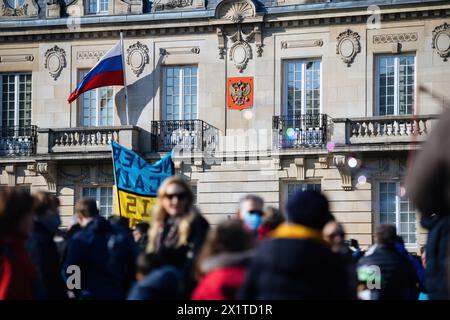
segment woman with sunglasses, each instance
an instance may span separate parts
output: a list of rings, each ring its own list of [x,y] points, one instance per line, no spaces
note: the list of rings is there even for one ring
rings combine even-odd
[[[180,269],[183,273],[186,280],[186,294],[189,295],[195,286],[193,279],[193,262],[202,246],[207,234],[209,228],[209,224],[202,216],[193,204],[193,194],[190,187],[185,180],[178,176],[174,176],[166,179],[160,187],[158,191],[158,195],[156,203],[153,209],[153,218],[149,234],[148,252],[160,254],[168,263]]]

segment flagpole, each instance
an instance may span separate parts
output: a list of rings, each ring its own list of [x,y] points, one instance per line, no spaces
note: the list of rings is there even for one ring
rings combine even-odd
[[[113,167],[113,171],[114,181],[116,189],[117,201],[119,210],[119,214],[120,218],[122,216],[121,212],[121,208],[119,191],[117,181],[115,163],[114,154],[113,149],[114,151],[113,146],[111,142],[111,151]]]
[[[125,100],[126,118],[126,124],[129,125],[129,119],[128,100],[128,95],[126,79],[126,70],[124,56],[124,48],[123,35],[121,30],[120,32],[120,39],[122,50],[122,55],[123,73],[124,86],[125,96]]]

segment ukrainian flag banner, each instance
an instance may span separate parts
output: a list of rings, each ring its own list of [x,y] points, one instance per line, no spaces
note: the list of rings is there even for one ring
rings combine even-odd
[[[144,159],[134,152],[120,145],[116,142],[112,140],[112,151],[117,197],[117,210],[120,216],[127,217],[130,221],[130,226],[140,221],[150,222],[151,218],[151,210],[156,201],[157,191],[162,182],[168,177],[173,175],[174,171],[173,164],[170,153],[152,165]]]

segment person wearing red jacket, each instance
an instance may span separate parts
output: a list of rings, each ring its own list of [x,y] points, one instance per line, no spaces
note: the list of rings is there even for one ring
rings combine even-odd
[[[192,300],[234,300],[235,296],[245,279],[247,267],[253,254],[252,247],[253,240],[251,235],[246,231],[242,221],[236,220],[228,220],[218,225],[218,227],[210,231],[209,235],[200,255],[197,267],[197,271],[201,278],[197,286],[192,295]]]
[[[25,248],[25,241],[31,233],[33,224],[32,208],[33,204],[33,200],[32,196],[25,192],[20,192],[11,188],[6,188],[0,192],[0,300],[28,300],[40,297],[39,296],[37,273]]]

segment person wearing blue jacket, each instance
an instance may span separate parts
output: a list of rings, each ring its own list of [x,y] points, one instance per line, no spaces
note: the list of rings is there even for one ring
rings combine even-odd
[[[75,288],[73,292],[78,299],[124,299],[134,275],[134,270],[135,262],[138,250],[129,236],[116,226],[111,224],[99,214],[95,199],[83,198],[76,204],[76,213],[78,221],[82,229],[70,240],[63,267],[63,275],[66,281],[74,274],[67,273],[69,266],[75,266],[79,267],[81,284],[79,288]]]

